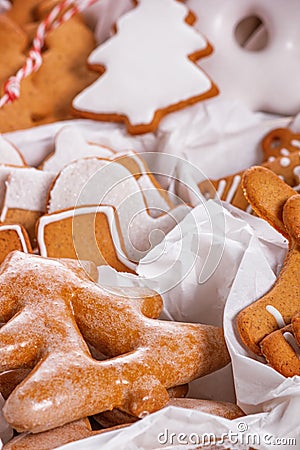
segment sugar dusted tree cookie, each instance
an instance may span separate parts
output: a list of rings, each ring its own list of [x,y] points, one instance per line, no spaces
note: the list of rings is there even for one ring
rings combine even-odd
[[[200,57],[208,55],[212,50],[206,39],[192,27],[195,17],[182,3],[174,0],[139,0],[136,7],[117,22],[117,32],[112,38],[93,51],[88,60],[89,67],[103,74],[100,78],[76,97],[72,105],[79,115],[100,120],[109,121],[125,122],[129,132],[135,134],[154,131],[165,114],[179,109],[217,94],[218,90],[209,78],[195,63]]]

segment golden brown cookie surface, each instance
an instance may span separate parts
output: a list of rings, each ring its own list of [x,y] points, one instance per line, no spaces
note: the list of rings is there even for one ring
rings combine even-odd
[[[298,373],[297,362],[298,358],[290,345],[286,340],[284,335],[286,331],[285,327],[291,323],[300,310],[300,278],[299,274],[300,260],[300,248],[297,242],[300,213],[300,196],[272,172],[264,167],[253,167],[245,172],[243,179],[243,187],[246,197],[257,214],[266,220],[275,228],[289,239],[290,246],[282,269],[273,287],[262,297],[247,307],[238,314],[237,325],[242,340],[247,347],[256,354],[263,353],[274,368],[288,377]]]
[[[160,409],[168,402],[167,388],[186,383],[197,377],[205,375],[226,365],[229,361],[222,330],[211,326],[170,322],[154,320],[161,313],[162,303],[160,296],[151,290],[139,288],[105,289],[92,282],[83,269],[72,268],[66,263],[31,255],[14,252],[3,263],[0,274],[1,289],[0,320],[6,323],[0,330],[0,367],[1,371],[36,367],[11,394],[5,404],[3,412],[8,422],[19,431],[39,432],[113,408],[118,408],[137,416]],[[111,360],[97,361],[91,357],[84,338],[108,357],[116,357]],[[65,390],[66,382],[71,389]]]
[[[72,100],[77,93],[97,78],[95,74],[86,69],[86,59],[94,46],[94,39],[92,31],[86,26],[81,18],[76,16],[53,31],[46,37],[43,53],[43,63],[39,70],[21,82],[21,93],[20,98],[0,109],[0,132],[4,132],[27,128],[37,125],[66,119],[71,117],[70,110]],[[7,17],[0,20],[10,23],[11,33],[5,33],[0,45],[4,46],[5,52],[11,40],[14,44],[13,53],[10,49],[3,76],[2,59],[0,63],[0,89],[3,90],[3,83],[23,65],[25,59],[24,55],[27,44],[26,34],[20,32],[17,24]]]

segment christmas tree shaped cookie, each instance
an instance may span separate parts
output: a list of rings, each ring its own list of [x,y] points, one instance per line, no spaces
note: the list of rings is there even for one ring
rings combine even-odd
[[[91,69],[98,71],[102,74],[98,80],[74,98],[73,105],[74,111],[80,116],[106,121],[125,122],[129,133],[136,134],[154,131],[164,115],[210,97],[218,93],[218,89],[204,72],[195,64],[198,59],[211,53],[212,49],[207,40],[192,27],[196,17],[181,2],[174,0],[139,0],[136,7],[118,21],[116,34],[92,52],[88,60]]]

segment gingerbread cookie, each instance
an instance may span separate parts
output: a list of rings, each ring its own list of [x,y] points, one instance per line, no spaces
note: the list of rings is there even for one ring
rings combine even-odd
[[[226,402],[218,402],[214,401],[189,398],[176,398],[170,398],[167,406],[172,406],[200,411],[209,414],[211,414],[232,420],[245,415],[241,409],[237,405]],[[113,409],[115,410],[104,412],[95,416],[94,417],[96,421],[100,423],[104,427],[109,427],[117,425],[132,423],[136,422],[138,418],[129,415],[119,410]]]
[[[80,17],[76,16],[49,33],[46,38],[43,53],[43,62],[38,71],[34,72],[21,82],[21,94],[19,98],[0,109],[0,132],[11,131],[30,127],[44,123],[53,122],[70,118],[71,102],[75,95],[97,78],[96,74],[86,69],[86,59],[88,55],[94,48],[94,37],[92,31],[88,28]],[[15,74],[16,70],[22,67],[25,60],[24,54],[27,50],[27,43],[26,34],[20,30],[17,24],[5,16],[4,20],[9,22],[12,29],[9,33],[0,26],[0,33],[3,33],[3,39],[0,39],[0,46],[4,46],[1,52],[0,73],[0,89],[3,90],[3,86],[9,77]],[[8,70],[5,63],[4,75],[2,77],[2,53],[7,55],[6,59],[11,62]],[[11,41],[15,42],[12,53],[10,50]]]
[[[5,223],[17,223],[22,224],[30,236],[31,242],[35,242],[35,228],[38,218],[45,212],[48,192],[53,179],[53,175],[33,168],[19,168],[11,166],[0,165],[0,204],[2,208],[1,217],[1,221]]]
[[[93,156],[103,158],[109,158],[115,154],[110,148],[100,145],[87,142],[77,127],[73,126],[65,126],[56,134],[55,141],[55,151],[49,155],[41,165],[41,169],[45,171],[57,174],[67,165],[79,159]]]
[[[90,423],[88,419],[82,419],[51,430],[36,434],[25,433],[15,437],[6,444],[4,445],[3,450],[51,450],[59,447],[65,444],[89,437],[95,434],[92,430]]]
[[[30,369],[24,369],[20,368],[22,369],[11,370],[0,373],[0,392],[4,399],[7,399],[16,386],[22,382],[30,372]]]
[[[300,350],[295,340],[292,325],[287,326],[282,328],[269,334],[261,341],[260,346],[263,355],[271,366],[285,377],[291,377],[296,375],[300,375]]]
[[[22,225],[16,224],[12,224],[8,225],[0,225],[0,264],[2,263],[8,254],[12,251],[17,250],[22,251],[28,253],[32,252],[30,241],[26,231]]]
[[[135,177],[121,164],[97,158],[85,158],[70,164],[64,168],[54,181],[49,194],[48,213],[51,213],[80,206],[93,205],[111,205],[116,208],[126,255],[132,261],[139,261],[150,249],[152,244],[156,245],[163,239],[163,235],[167,233],[177,225],[191,209],[185,205],[177,206],[158,217],[152,217],[149,212],[149,208],[144,195]],[[156,195],[156,189],[148,191],[148,195]],[[163,233],[151,234],[153,230],[159,230]]]
[[[79,129],[74,126],[67,126],[62,128],[56,136],[55,143],[55,150],[44,162],[41,166],[42,170],[54,173],[59,173],[67,165],[82,158],[95,156],[100,158],[118,162],[126,167],[135,177],[143,192],[149,207],[150,213],[153,217],[157,217],[163,212],[168,210],[174,207],[167,193],[159,184],[151,173],[147,165],[141,156],[133,151],[123,151],[118,153],[107,147],[102,145],[87,142],[84,138]]]
[[[300,134],[293,133],[292,131],[287,128],[279,128],[271,131],[263,138],[262,143],[262,149],[264,157],[264,161],[273,161],[275,158],[288,156],[292,153],[298,151],[299,153],[300,145]]]
[[[151,290],[140,288],[125,288],[106,290],[91,281],[83,269],[77,268],[65,261],[61,262],[38,256],[14,252],[7,257],[0,270],[1,293],[0,320],[5,324],[0,330],[1,347],[0,364],[1,371],[36,367],[11,394],[4,405],[3,412],[7,421],[18,431],[42,432],[91,415],[115,408],[119,408],[129,413],[140,417],[164,406],[168,400],[167,388],[185,383],[223,367],[230,361],[222,330],[214,326],[170,322],[154,320],[161,312],[162,298]],[[113,360],[97,361],[92,358],[83,337],[96,348]]]
[[[23,65],[26,59],[25,52],[28,44],[28,40],[25,32],[14,22],[8,17],[3,14],[0,14],[0,52],[1,56],[0,67],[0,87],[4,85],[2,84]],[[3,125],[1,116],[0,125],[0,129],[2,132]]]
[[[109,265],[119,271],[132,272],[135,267],[124,254],[124,246],[120,232],[119,220],[112,206],[103,205],[101,206],[79,207],[42,216],[37,225],[37,242],[41,256],[57,258],[68,258],[92,261],[98,266],[103,265]]]
[[[300,251],[298,244],[297,228],[299,223],[300,196],[290,187],[272,172],[262,167],[253,167],[245,172],[243,179],[243,188],[246,196],[253,209],[258,215],[266,220],[281,233],[289,239],[290,245],[283,268],[272,289],[264,296],[240,312],[237,318],[237,322],[239,333],[245,345],[256,354],[261,354],[260,344],[264,338],[280,328],[290,324],[293,318],[300,310],[300,279],[299,275]]]
[[[126,427],[128,425],[122,425],[100,430],[92,430],[90,423],[88,419],[82,419],[51,430],[36,434],[24,433],[14,438],[6,444],[4,445],[3,450],[51,450],[59,448],[63,445],[97,435],[105,433]]]
[[[247,200],[244,195],[242,187],[242,178],[245,171],[242,171],[235,174],[216,180],[206,180],[198,184],[198,186],[201,193],[206,198],[218,198],[224,201],[226,201],[243,210],[252,211]],[[300,190],[300,154],[299,150],[285,156],[280,156],[262,164],[263,167],[272,171],[285,181],[290,186],[296,190]]]
[[[218,89],[205,73],[195,64],[198,59],[209,55],[212,49],[205,38],[192,28],[196,18],[183,3],[172,0],[138,0],[135,8],[122,16],[117,23],[115,35],[92,52],[88,59],[89,67],[102,75],[99,79],[76,97],[73,102],[74,112],[81,116],[104,121],[124,122],[129,133],[138,134],[155,131],[164,115],[208,98],[217,94]]]
[[[7,12],[6,15],[15,22],[22,26],[25,26],[35,21],[37,17],[36,15],[39,4],[43,3],[43,0],[26,0],[26,2],[19,0],[14,0],[11,7]]]
[[[16,147],[7,140],[0,134],[0,164],[10,165],[24,167],[22,166],[26,166],[26,163],[22,155]]]

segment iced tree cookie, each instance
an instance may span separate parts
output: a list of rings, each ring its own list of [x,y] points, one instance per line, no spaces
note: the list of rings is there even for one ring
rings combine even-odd
[[[138,0],[136,7],[118,20],[115,35],[92,52],[88,59],[89,67],[101,75],[98,80],[75,97],[73,104],[74,112],[81,116],[104,121],[124,122],[129,133],[138,134],[155,131],[164,115],[208,98],[217,94],[219,90],[210,79],[195,63],[199,58],[209,55],[212,49],[207,40],[192,27],[195,17],[182,2],[171,0]]]

